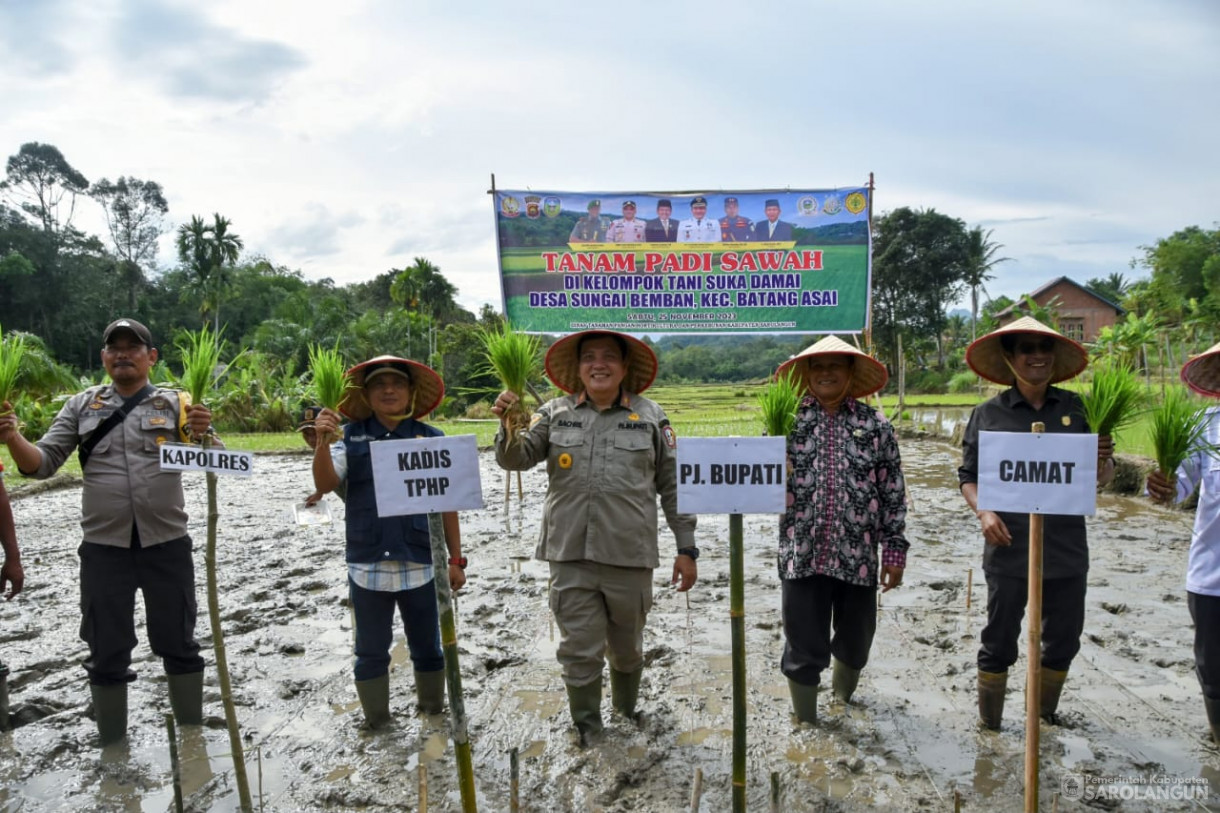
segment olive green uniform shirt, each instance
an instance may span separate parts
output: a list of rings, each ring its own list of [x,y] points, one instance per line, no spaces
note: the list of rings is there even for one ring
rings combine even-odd
[[[676,438],[662,407],[637,394],[624,393],[617,404],[599,413],[583,394],[555,398],[535,412],[529,429],[511,446],[502,427],[496,438],[496,460],[506,470],[526,470],[545,459],[549,482],[542,522],[541,537],[535,552],[536,559],[557,562],[586,560],[620,567],[655,568],[659,565],[657,495],[679,548],[694,546],[695,516],[677,512]]]

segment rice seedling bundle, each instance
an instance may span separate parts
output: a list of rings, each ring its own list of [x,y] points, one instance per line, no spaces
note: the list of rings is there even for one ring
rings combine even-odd
[[[345,366],[342,356],[336,347],[331,349],[324,348],[318,345],[310,345],[309,350],[309,361],[311,378],[307,392],[311,401],[336,412],[351,384],[345,373]]]
[[[1151,415],[1150,438],[1153,444],[1158,468],[1164,476],[1172,481],[1178,468],[1190,453],[1206,445],[1203,440],[1207,426],[1206,405],[1191,397],[1184,389],[1176,387],[1167,391],[1164,402],[1153,410]]]
[[[216,379],[220,356],[219,335],[204,326],[200,331],[186,333],[183,340],[178,343],[183,369],[183,373],[179,380],[180,385],[189,393],[193,404],[202,404],[211,393]]]
[[[1110,362],[1104,362],[1096,366],[1090,388],[1081,394],[1085,418],[1090,428],[1099,435],[1110,436],[1133,422],[1142,403],[1142,391],[1134,371],[1128,366]]]
[[[531,377],[535,376],[539,367],[540,345],[539,337],[514,331],[507,323],[501,330],[485,329],[480,333],[488,368],[500,381],[505,390],[513,392],[519,399],[506,414],[505,425],[510,441],[514,441],[529,425],[529,413],[524,404],[524,395]]]
[[[15,334],[5,339],[0,327],[0,404],[11,402],[25,351],[25,343],[24,336]]]
[[[787,437],[794,428],[797,412],[803,392],[803,388],[799,375],[790,369],[786,375],[776,376],[757,397],[766,434],[773,437]]]

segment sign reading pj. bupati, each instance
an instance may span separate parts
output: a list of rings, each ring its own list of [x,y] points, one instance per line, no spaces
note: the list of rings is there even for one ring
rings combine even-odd
[[[691,193],[585,193],[496,190],[494,197],[505,313],[516,330],[559,334],[598,327],[633,332],[803,333],[862,331],[866,325],[870,285],[869,197],[867,188]]]

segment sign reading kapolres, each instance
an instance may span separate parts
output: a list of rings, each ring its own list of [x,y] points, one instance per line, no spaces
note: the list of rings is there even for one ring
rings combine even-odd
[[[807,333],[860,331],[865,328],[870,286],[868,189],[848,189],[686,193],[586,193],[495,190],[494,199],[505,313],[517,331],[565,333],[599,327],[632,332]]]

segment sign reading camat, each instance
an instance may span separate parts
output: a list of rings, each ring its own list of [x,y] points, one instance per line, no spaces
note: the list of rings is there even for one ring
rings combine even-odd
[[[205,449],[195,445],[165,442],[159,446],[160,466],[162,470],[198,471],[241,476],[250,476],[253,472],[253,453],[215,448]]]
[[[1097,435],[1065,434],[981,432],[979,438],[978,507],[982,510],[1068,515],[1094,515],[1096,510],[1097,458]]]
[[[781,513],[786,506],[786,438],[684,438],[679,442],[677,452],[678,480],[678,510],[684,513],[744,514],[749,513]]]
[[[458,436],[381,441],[370,444],[377,512],[383,517],[483,508],[475,435]]]

